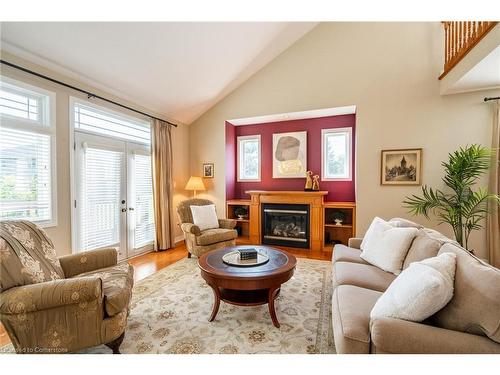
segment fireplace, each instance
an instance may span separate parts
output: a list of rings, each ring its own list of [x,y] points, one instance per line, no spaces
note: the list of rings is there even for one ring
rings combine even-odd
[[[308,204],[277,204],[265,203],[261,205],[262,209],[262,244],[266,244],[309,249],[310,244],[310,230],[309,226],[310,218],[310,209]]]

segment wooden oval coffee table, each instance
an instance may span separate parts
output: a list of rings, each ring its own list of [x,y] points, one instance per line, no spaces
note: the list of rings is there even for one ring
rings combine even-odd
[[[217,315],[221,300],[234,305],[249,306],[268,304],[269,310],[274,326],[280,327],[275,311],[274,300],[279,295],[281,285],[287,281],[293,276],[296,264],[296,258],[287,252],[266,246],[256,245],[249,245],[245,246],[234,246],[208,252],[201,256],[198,261],[202,277],[213,290],[215,299],[212,312],[209,321],[213,321]],[[239,248],[254,248],[267,254],[270,261],[261,265],[249,267],[232,266],[224,263],[222,259],[223,255]]]

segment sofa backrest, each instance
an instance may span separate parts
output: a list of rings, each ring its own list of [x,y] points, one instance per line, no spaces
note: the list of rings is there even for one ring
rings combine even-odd
[[[441,310],[433,316],[432,320],[438,327],[480,335],[484,335],[500,344],[500,270],[483,262],[456,244],[446,242],[437,253],[452,252],[456,254],[456,270],[454,284],[454,295],[451,301]]]
[[[55,252],[53,244],[42,229],[28,221],[0,221],[0,291],[4,291],[13,287],[26,285],[64,278],[64,273]]]
[[[403,269],[405,269],[413,262],[421,261],[428,258],[437,256],[438,252],[443,244],[447,242],[451,242],[453,241],[435,230],[427,228],[421,228],[418,232],[409,249],[403,264]]]

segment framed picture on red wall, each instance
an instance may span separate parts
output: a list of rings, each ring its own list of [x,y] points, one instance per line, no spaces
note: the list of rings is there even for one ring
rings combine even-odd
[[[278,133],[273,134],[273,178],[305,178],[305,174],[307,170],[307,131],[302,131],[298,132]]]

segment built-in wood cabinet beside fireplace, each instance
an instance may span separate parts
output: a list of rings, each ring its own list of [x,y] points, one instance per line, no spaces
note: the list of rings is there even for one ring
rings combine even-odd
[[[325,202],[324,199],[328,192],[324,191],[247,191],[251,199],[235,199],[226,201],[226,217],[236,220],[239,234],[239,241],[254,244],[262,244],[263,238],[263,224],[264,220],[263,213],[264,205],[274,204],[281,210],[284,205],[308,205],[307,215],[309,222],[308,238],[309,250],[316,252],[320,251],[331,252],[335,243],[347,244],[348,238],[355,237],[356,219],[356,204],[352,202]],[[242,218],[237,216],[238,206],[247,208],[247,215]]]
[[[324,242],[323,251],[332,251],[333,247],[336,243],[347,245],[348,239],[356,236],[356,202],[324,202],[323,209]],[[335,221],[336,217],[341,223]]]

